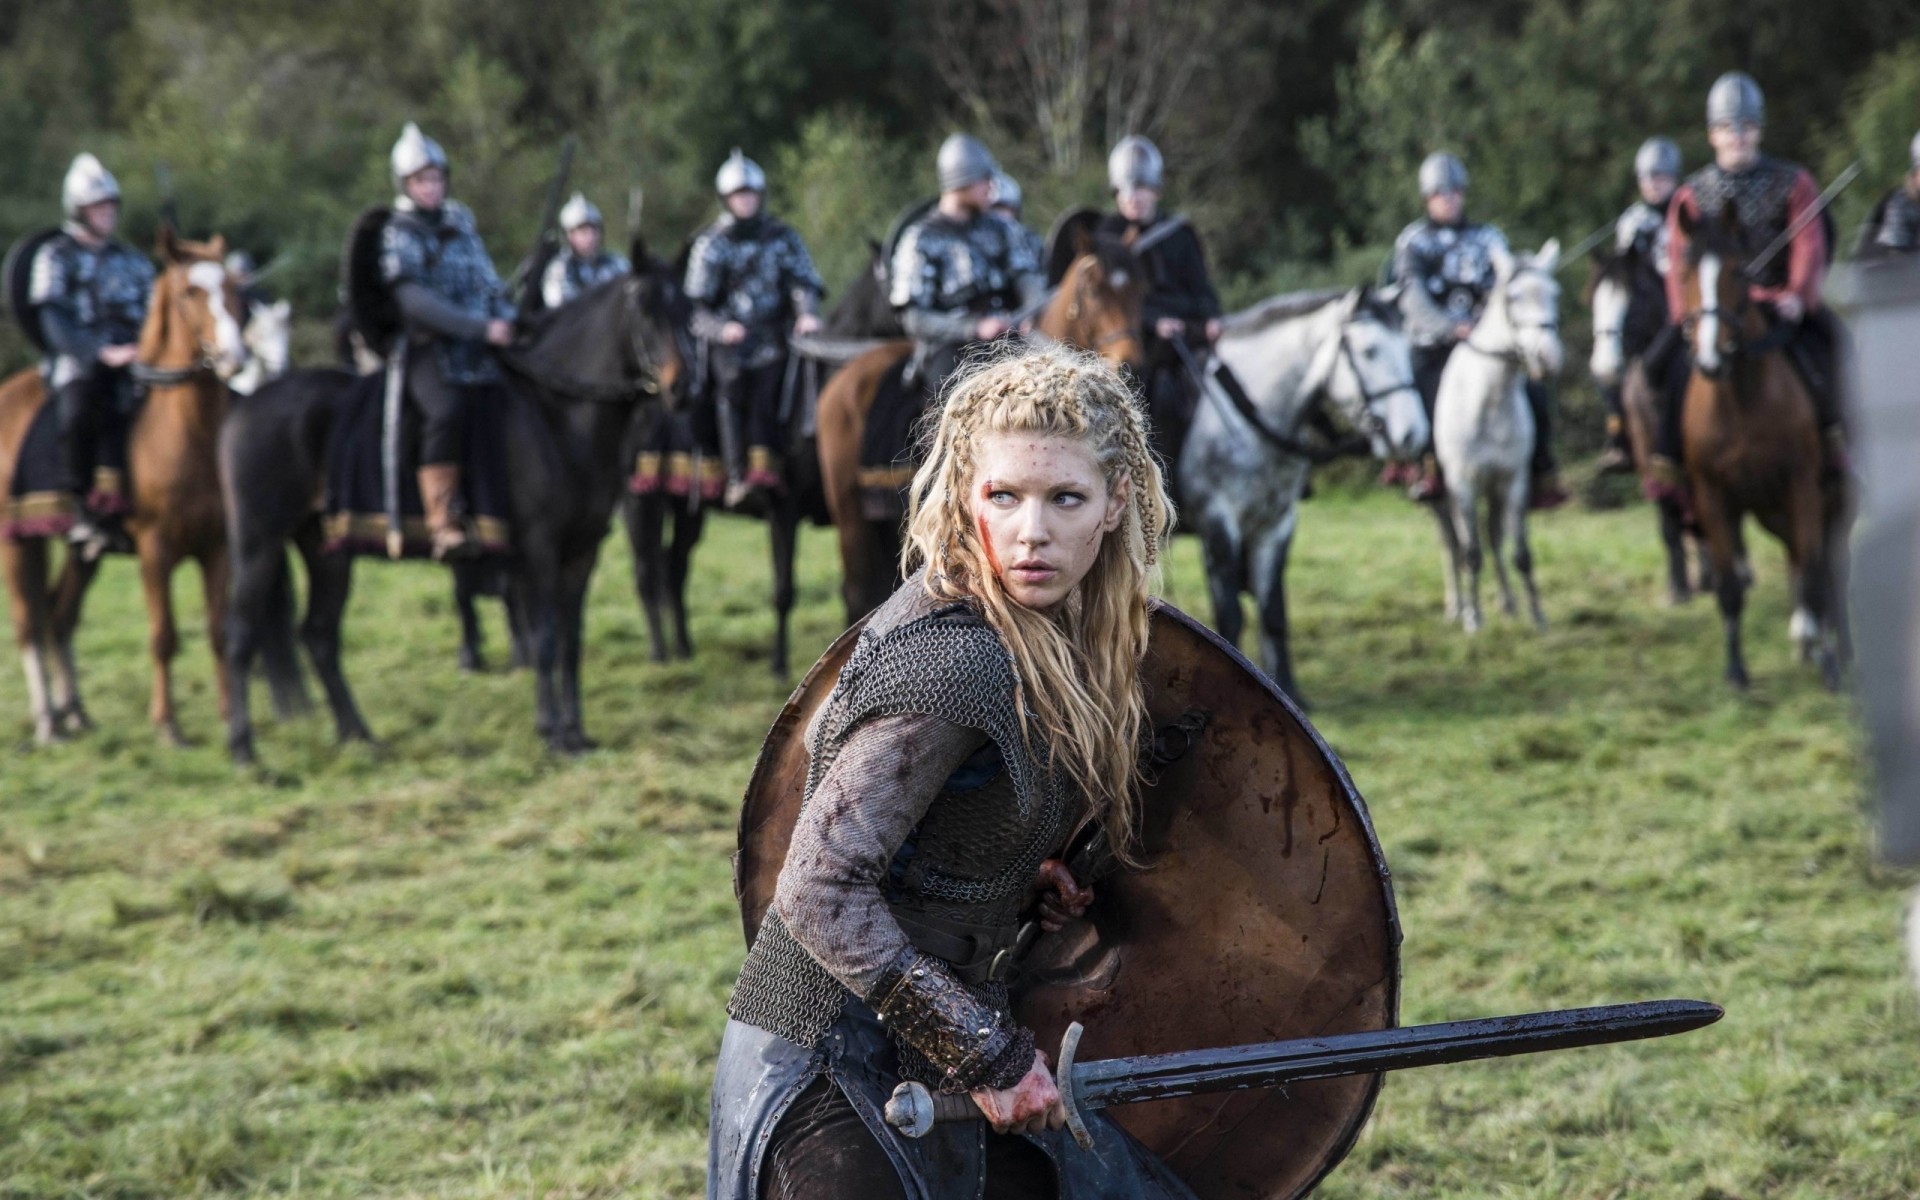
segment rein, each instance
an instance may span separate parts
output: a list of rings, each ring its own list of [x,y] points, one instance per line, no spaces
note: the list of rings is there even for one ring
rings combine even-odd
[[[1410,379],[1377,392],[1370,389],[1358,365],[1344,321],[1340,327],[1338,351],[1350,369],[1362,399],[1359,428],[1331,446],[1310,442],[1294,434],[1277,430],[1265,422],[1237,378],[1227,366],[1216,358],[1213,377],[1235,411],[1265,443],[1283,452],[1307,459],[1318,466],[1342,457],[1363,456],[1369,452],[1372,438],[1386,438],[1386,424],[1374,407],[1378,401],[1402,391],[1418,391]],[[1183,341],[1176,339],[1173,343],[1190,373],[1205,391],[1205,373]]]
[[[148,388],[178,386],[191,382],[198,376],[215,373],[214,362],[207,356],[203,354],[192,364],[180,367],[159,367],[136,361],[129,368],[130,374],[135,381]]]

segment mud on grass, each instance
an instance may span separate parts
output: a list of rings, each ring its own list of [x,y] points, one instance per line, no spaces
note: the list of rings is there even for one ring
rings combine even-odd
[[[335,750],[324,718],[261,728],[262,769],[236,773],[222,755],[193,581],[182,578],[181,723],[199,746],[165,751],[145,729],[145,625],[130,564],[113,563],[90,601],[81,661],[99,732],[73,745],[33,752],[18,681],[0,688],[0,1196],[697,1196],[703,1179],[706,1087],[741,944],[727,868],[735,807],[760,739],[786,690],[762,666],[770,629],[763,531],[722,519],[696,562],[694,663],[651,665],[622,543],[610,540],[591,599],[586,707],[601,751],[567,762],[539,752],[525,676],[457,674],[449,582],[431,567],[370,565],[358,572],[346,654],[380,749]],[[1920,1193],[1920,1037],[1897,946],[1901,900],[1915,881],[1869,861],[1854,713],[1788,659],[1781,564],[1767,549],[1748,623],[1756,690],[1745,700],[1724,693],[1711,607],[1659,608],[1659,557],[1646,510],[1556,514],[1535,525],[1548,633],[1498,618],[1473,642],[1439,622],[1438,552],[1426,517],[1389,498],[1328,494],[1308,505],[1295,558],[1293,599],[1299,679],[1371,805],[1395,870],[1406,939],[1403,1019],[1413,1022],[1670,994],[1726,1002],[1722,1025],[1678,1040],[1399,1075],[1325,1197],[1904,1197]],[[795,658],[816,652],[839,631],[831,539],[806,534]],[[1175,551],[1167,589],[1178,604],[1205,610],[1196,546]]]

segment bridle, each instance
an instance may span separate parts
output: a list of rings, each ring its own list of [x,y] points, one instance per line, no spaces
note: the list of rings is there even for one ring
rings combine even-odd
[[[1350,370],[1361,399],[1361,414],[1357,422],[1357,432],[1382,441],[1387,440],[1388,430],[1384,419],[1378,414],[1377,407],[1379,401],[1403,391],[1409,391],[1418,396],[1418,389],[1411,377],[1397,382],[1385,389],[1377,392],[1370,388],[1365,374],[1361,369],[1350,338],[1350,330],[1355,318],[1351,318],[1340,325],[1338,352]]]
[[[1513,346],[1494,350],[1474,341],[1474,336],[1479,330],[1479,325],[1460,345],[1484,356],[1525,368],[1526,356],[1520,346],[1520,335],[1525,333],[1548,334],[1558,337],[1560,326],[1557,318],[1546,321],[1524,323],[1513,319],[1509,306],[1507,321],[1513,334]]]
[[[1684,317],[1681,323],[1688,343],[1692,343],[1700,320],[1709,317],[1720,318],[1734,334],[1731,343],[1720,351],[1728,359],[1740,357],[1758,357],[1778,350],[1790,340],[1794,332],[1793,326],[1785,322],[1777,322],[1759,338],[1748,340],[1739,335],[1748,315],[1755,306],[1743,283],[1738,289],[1738,297],[1730,315],[1721,305],[1717,294],[1709,301],[1702,290],[1702,306]],[[1747,276],[1743,269],[1731,273],[1743,281]],[[1698,269],[1696,264],[1696,284],[1698,280]],[[1722,270],[1726,266],[1722,257]]]
[[[204,336],[196,331],[195,336],[196,355],[191,363],[176,367],[160,367],[137,360],[128,367],[129,373],[134,380],[146,388],[172,387],[186,384],[203,375],[217,375],[220,366],[219,349],[216,345],[209,345]],[[170,285],[167,303],[176,305],[181,302],[182,294]],[[251,353],[243,341],[240,367],[244,367]],[[224,303],[224,296],[217,302]]]
[[[1330,446],[1312,443],[1292,433],[1274,429],[1264,421],[1224,363],[1220,363],[1219,388],[1241,419],[1264,441],[1283,452],[1320,464],[1342,457],[1368,455],[1373,441],[1387,442],[1389,431],[1376,406],[1381,400],[1406,390],[1418,395],[1418,387],[1410,377],[1377,392],[1370,388],[1351,343],[1350,328],[1358,317],[1349,317],[1339,325],[1337,354],[1346,362],[1361,398],[1359,415],[1354,419],[1355,429]],[[1176,342],[1184,361],[1198,381],[1204,374],[1183,342]],[[1326,385],[1322,385],[1316,404],[1327,394]],[[1302,407],[1302,414],[1312,408],[1311,404]]]
[[[1085,346],[1088,350],[1103,351],[1108,347],[1129,340],[1140,341],[1139,331],[1130,323],[1123,322],[1116,328],[1098,336]],[[1083,313],[1083,299],[1087,285],[1084,270],[1076,270],[1073,290],[1070,294],[1066,317],[1070,323],[1079,323]]]

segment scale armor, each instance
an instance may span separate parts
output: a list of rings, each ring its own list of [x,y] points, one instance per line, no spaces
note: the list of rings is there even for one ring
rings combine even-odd
[[[41,245],[31,263],[27,296],[33,308],[59,307],[72,326],[88,335],[94,348],[135,343],[139,337],[156,275],[147,258],[119,240],[110,240],[97,248],[88,248],[65,232]],[[91,362],[64,355],[53,355],[42,365],[49,387],[61,387],[91,368]]]
[[[404,197],[395,201],[394,210],[382,233],[380,272],[382,282],[390,289],[404,282],[417,283],[469,313],[489,318],[512,319],[514,314],[503,285],[479,235],[471,211],[459,201],[446,200],[436,216],[423,213]],[[437,339],[446,381],[458,385],[493,383],[501,378],[496,360],[483,343],[469,340]]]
[[[1497,279],[1495,257],[1508,251],[1506,239],[1497,227],[1470,223],[1447,227],[1423,218],[1408,226],[1395,242],[1394,267],[1395,280],[1411,285],[1429,303],[1423,307],[1409,295],[1402,303],[1408,317],[1408,333],[1416,345],[1427,346],[1453,341],[1453,325],[1475,323]]]
[[[62,191],[63,212],[70,219],[75,219],[86,206],[106,200],[120,200],[121,192],[116,179],[93,154],[83,152],[73,160],[63,180]]]
[[[1617,220],[1615,231],[1615,249],[1618,254],[1634,250],[1646,257],[1663,277],[1669,269],[1668,250],[1670,236],[1667,223],[1667,208],[1651,205],[1640,199],[1627,208]]]
[[[1016,925],[1039,865],[1064,841],[1080,811],[1069,783],[1034,753],[1023,734],[1013,659],[998,637],[968,604],[934,600],[912,583],[875,614],[812,728],[804,808],[858,725],[871,718],[915,712],[987,733],[1002,767],[987,784],[957,792],[950,780],[895,858],[888,885],[888,904],[901,917],[999,927]],[[1029,1034],[1012,1024],[1005,979],[968,983],[945,961],[914,949],[890,967],[867,1000],[893,1033],[903,1076],[956,1091]],[[730,1016],[809,1049],[817,1046],[852,994],[796,941],[776,912],[769,913],[747,957],[728,1008]]]

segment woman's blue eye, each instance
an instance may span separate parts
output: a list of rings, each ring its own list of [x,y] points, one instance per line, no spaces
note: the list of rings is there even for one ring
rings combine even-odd
[[[1073,507],[1085,502],[1085,495],[1075,492],[1062,492],[1056,497],[1056,501],[1064,506]]]

